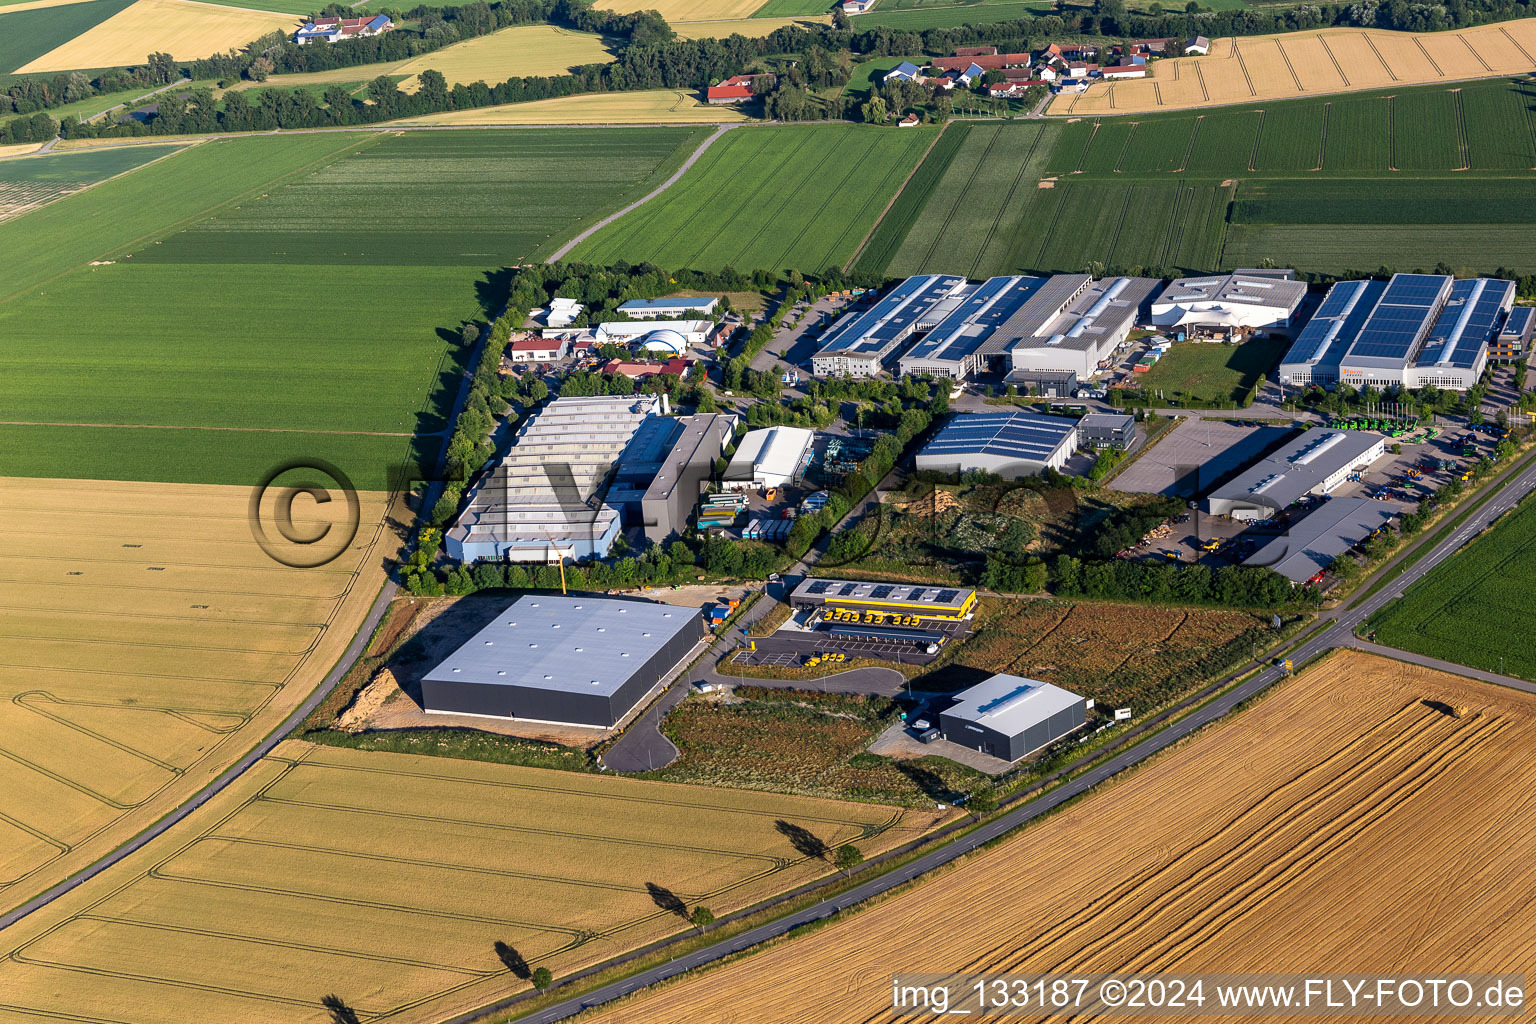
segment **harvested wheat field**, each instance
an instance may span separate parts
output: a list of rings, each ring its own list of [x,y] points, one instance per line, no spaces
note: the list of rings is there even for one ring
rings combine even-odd
[[[643,10],[656,10],[668,23],[722,20],[747,19],[763,5],[761,0],[600,0],[596,6],[622,13],[631,13]]]
[[[1049,105],[1050,114],[1132,113],[1296,98],[1325,94],[1438,83],[1531,72],[1536,51],[1536,19],[1524,19],[1437,33],[1409,33],[1373,29],[1343,28],[1214,40],[1209,55],[1154,61],[1148,78],[1110,83],[1099,81],[1080,94],[1058,94]]]
[[[683,917],[698,905],[725,913],[832,870],[803,849],[805,842],[856,843],[867,853],[902,843],[941,821],[941,812],[789,797],[419,756],[357,751],[286,741],[208,806],[146,850],[7,932],[0,948],[0,1019],[108,1019],[126,1024],[215,1019],[250,1024],[317,1024],[331,1019],[318,1000],[333,991],[366,1019],[433,1022],[527,987],[512,969],[547,967],[559,974],[688,927]]]
[[[1307,671],[1260,703],[1070,808],[900,895],[822,929],[697,977],[636,997],[595,1019],[633,1024],[725,1024],[751,1006],[753,1024],[890,1022],[890,977],[893,972],[1197,971],[1288,972],[1358,969],[1385,972],[1536,971],[1536,838],[1528,824],[1536,805],[1536,697],[1356,652],[1344,652]],[[932,927],[965,920],[978,927]],[[1441,701],[1461,718],[1424,702]]]
[[[548,76],[564,74],[573,66],[610,62],[614,57],[597,34],[578,32],[550,25],[534,25],[508,28],[458,43],[436,52],[395,65],[389,73],[414,75],[431,68],[442,73],[450,86],[481,81],[493,86],[515,76]],[[415,77],[400,84],[405,91],[415,91]]]
[[[832,22],[830,16],[779,18],[751,18],[673,23],[672,27],[680,37],[687,39],[722,38],[737,34],[751,38],[760,38],[771,34],[781,28],[811,25],[828,25]]]
[[[296,16],[182,0],[140,0],[78,36],[16,70],[18,74],[38,73],[142,64],[150,52],[167,52],[179,60],[191,60],[238,48],[273,30],[291,31],[300,24]]]
[[[0,804],[0,907],[9,907],[110,850],[200,788],[271,729],[322,680],[357,630],[384,580],[381,565],[394,536],[383,528],[384,497],[361,495],[359,533],[338,560],[319,569],[286,569],[256,545],[247,518],[249,488],[0,478],[0,515],[8,525],[0,539]],[[315,530],[325,521],[307,512],[304,499],[294,504],[296,529]]]
[[[711,106],[700,101],[695,94],[679,90],[656,90],[636,92],[590,94],[448,112],[409,119],[398,123],[467,126],[576,124],[693,123],[723,123],[749,120],[742,111],[726,106]]]

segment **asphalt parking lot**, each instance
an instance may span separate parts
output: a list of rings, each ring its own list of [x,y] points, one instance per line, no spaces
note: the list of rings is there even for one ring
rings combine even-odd
[[[798,665],[811,656],[840,651],[850,657],[877,658],[906,664],[925,665],[936,659],[938,654],[926,654],[924,649],[910,643],[874,639],[848,640],[835,639],[822,631],[781,630],[769,637],[755,639],[756,650],[740,652],[737,656],[744,664],[788,666]]]

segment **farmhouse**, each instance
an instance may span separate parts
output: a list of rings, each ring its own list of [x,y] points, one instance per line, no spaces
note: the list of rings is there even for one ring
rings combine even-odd
[[[1317,580],[1335,558],[1347,553],[1388,524],[1393,512],[1380,502],[1367,498],[1334,498],[1325,502],[1245,560],[1244,565],[1270,568],[1289,579],[1295,585]]]
[[[1145,59],[1128,57],[1121,60],[1118,64],[1102,67],[1097,71],[1100,77],[1112,80],[1142,78],[1146,76],[1147,70]]]
[[[723,485],[728,489],[739,490],[775,488],[798,483],[811,462],[815,434],[811,429],[783,426],[747,431],[743,437],[724,474]]]
[[[1326,495],[1347,479],[1350,474],[1368,467],[1385,454],[1386,436],[1367,432],[1318,429],[1305,432],[1273,453],[1259,460],[1232,480],[1211,492],[1207,510],[1214,515],[1227,515],[1240,520],[1266,520],[1305,497]]]
[[[710,104],[732,104],[750,101],[754,98],[754,84],[757,79],[766,79],[771,86],[775,75],[766,74],[741,74],[728,77],[719,83],[706,89],[706,101]]]
[[[918,126],[921,122],[919,115],[915,112],[910,112],[898,122],[898,128],[914,127]]]
[[[1196,35],[1185,41],[1184,48],[1185,55],[1208,55],[1210,47],[1210,40],[1206,37],[1202,35]]]
[[[1528,307],[1514,307],[1509,312],[1495,340],[1490,348],[1489,358],[1501,361],[1513,361],[1524,358],[1531,341],[1533,330],[1536,325],[1536,308]]]
[[[627,525],[640,525],[647,541],[660,544],[676,539],[687,527],[689,517],[711,476],[715,463],[734,433],[736,416],[727,414],[700,414],[686,417],[651,417],[645,421],[623,454],[606,497],[607,503],[620,510]]]
[[[512,341],[508,346],[508,355],[512,363],[551,362],[564,358],[568,352],[568,341],[559,338],[551,339],[531,337]]]
[[[570,596],[526,595],[517,600],[422,678],[422,701],[426,712],[460,714],[609,729],[615,725],[688,655],[705,633],[702,619],[693,609],[582,593]]]
[[[1095,279],[1083,273],[1052,276],[998,331],[1010,340],[1010,368],[1015,371],[1071,371],[1081,379],[1088,378],[1127,336],[1134,325],[1141,320],[1143,307],[1161,282],[1148,278],[1117,278]]]
[[[902,344],[915,333],[929,330],[939,325],[958,303],[945,301],[955,297],[966,285],[964,276],[931,274],[911,277],[897,285],[867,310],[847,314],[830,329],[821,348],[812,358],[812,371],[818,376],[845,374],[857,377],[874,376]]]
[[[1105,413],[1090,413],[1083,416],[1077,423],[1077,443],[1080,448],[1101,448],[1114,447],[1124,449],[1129,447],[1135,436],[1135,420],[1131,414]]]
[[[1448,275],[1396,274],[1387,282],[1340,282],[1331,289],[1322,305],[1284,357],[1278,373],[1282,384],[1346,383],[1355,387],[1416,388],[1431,384],[1443,389],[1465,390],[1476,383],[1487,363],[1490,347],[1511,308],[1515,292],[1513,282],[1482,278],[1457,280]]]
[[[1004,359],[1006,338],[996,332],[1047,280],[1041,277],[999,276],[976,285],[964,284],[956,289],[942,304],[951,311],[898,359],[900,373],[961,379],[982,371],[990,361]]]
[[[998,413],[962,413],[954,415],[935,436],[915,457],[915,468],[954,474],[979,470],[1011,479],[1040,474],[1049,468],[1060,470],[1078,447],[1077,422],[1069,418],[1015,411]]]
[[[875,0],[841,0],[840,8],[845,15],[854,15],[866,12],[874,6]]]
[[[1240,271],[1231,274],[1173,280],[1151,304],[1151,323],[1160,327],[1189,326],[1252,329],[1287,329],[1306,294],[1306,284],[1294,279],[1294,271]]]
[[[1027,90],[1028,86],[1025,82],[1017,81],[1006,81],[988,86],[988,94],[994,98],[1010,98],[1023,95]]]
[[[853,615],[864,621],[879,621],[884,615],[916,618],[916,627],[938,627],[963,621],[972,615],[978,601],[975,590],[954,587],[884,583],[806,577],[787,599],[792,609],[818,611],[825,615],[835,612]]]
[[[537,562],[605,556],[621,531],[621,513],[604,501],[603,495],[613,469],[648,418],[664,415],[668,408],[662,395],[557,398],[523,424],[508,454],[470,491],[469,501],[444,538],[449,555],[460,563],[486,559]]]
[[[921,83],[923,78],[920,68],[914,63],[907,61],[903,61],[890,71],[884,75],[882,81],[889,81],[893,79],[901,79]]]
[[[957,694],[955,704],[939,714],[940,730],[946,740],[1009,761],[1016,761],[1083,727],[1086,722],[1086,699],[1052,684],[1009,674],[997,674],[977,685]]]
[[[931,62],[932,67],[942,70],[969,71],[973,69],[980,72],[1010,68],[1027,68],[1032,61],[1031,54],[1024,53],[968,55],[958,52],[956,56],[934,58]]]
[[[389,16],[381,14],[368,18],[342,19],[335,17],[319,18],[305,24],[295,33],[294,40],[299,46],[313,42],[335,42],[355,38],[377,36],[392,29],[395,25]]]
[[[719,304],[719,298],[706,296],[681,296],[677,297],[630,300],[618,305],[618,311],[632,319],[654,320],[661,319],[683,319],[692,314],[696,316],[712,316]]]

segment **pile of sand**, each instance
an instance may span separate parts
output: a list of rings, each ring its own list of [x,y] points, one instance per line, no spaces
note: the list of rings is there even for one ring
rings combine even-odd
[[[370,683],[358,692],[351,704],[338,717],[335,724],[337,729],[350,733],[360,733],[366,729],[370,720],[400,689],[394,674],[386,667],[378,672]]]

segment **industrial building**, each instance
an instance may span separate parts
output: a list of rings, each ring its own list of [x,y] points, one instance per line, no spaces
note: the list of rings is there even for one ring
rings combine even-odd
[[[605,322],[596,326],[595,341],[599,344],[615,344],[638,347],[652,351],[669,351],[678,355],[685,354],[689,345],[704,345],[715,325],[710,320],[651,320],[636,322]]]
[[[702,617],[692,608],[584,594],[567,596],[525,595],[517,600],[422,678],[422,701],[426,712],[460,714],[610,729],[685,659],[705,633]]]
[[[1490,348],[1489,358],[1496,361],[1513,362],[1526,357],[1536,323],[1536,308],[1528,307],[1514,307],[1509,312],[1495,339]]]
[[[1048,469],[1061,470],[1078,447],[1078,425],[1075,419],[1016,411],[997,413],[961,413],[954,415],[915,456],[915,468],[952,474],[980,470],[1012,479],[1041,473]]]
[[[1243,330],[1288,329],[1306,293],[1306,283],[1295,280],[1293,270],[1241,270],[1225,275],[1176,279],[1151,303],[1151,324],[1161,327],[1225,328]]]
[[[620,458],[605,503],[620,510],[626,526],[639,525],[650,543],[664,543],[677,538],[685,529],[692,511],[713,473],[714,465],[733,435],[737,417],[727,414],[700,414],[683,417],[652,417],[646,420]]]
[[[724,486],[731,489],[759,489],[797,484],[809,466],[813,453],[814,433],[811,429],[783,426],[747,431],[727,467],[723,480]]]
[[[1417,389],[1430,384],[1442,389],[1465,390],[1475,385],[1486,365],[1490,348],[1513,303],[1515,288],[1513,282],[1483,278],[1457,280],[1448,275],[1396,274],[1387,282],[1341,282],[1332,288],[1320,309],[1282,360],[1279,375],[1282,384],[1345,383],[1358,387]]]
[[[1086,274],[1069,274],[1050,277],[997,332],[1011,339],[1009,366],[1014,371],[1069,371],[1086,380],[1126,337],[1142,318],[1145,305],[1161,282],[1148,278],[1115,278],[1096,280]]]
[[[956,704],[939,714],[939,729],[946,740],[1007,761],[1016,761],[1083,727],[1086,722],[1086,698],[1051,684],[1010,674],[998,674],[956,695]]]
[[[1114,447],[1124,449],[1129,447],[1135,436],[1135,418],[1129,414],[1101,413],[1088,413],[1077,422],[1078,448],[1103,448]]]
[[[792,609],[819,611],[825,616],[853,617],[858,621],[904,625],[933,629],[964,621],[972,615],[977,602],[975,590],[956,587],[881,583],[806,577],[792,593],[788,602]]]
[[[681,320],[693,316],[711,317],[719,303],[718,298],[706,296],[686,296],[680,297],[629,300],[617,306],[619,312],[633,319],[644,320],[671,319]]]
[[[934,328],[952,312],[959,302],[946,302],[965,288],[965,277],[933,274],[910,277],[896,286],[866,310],[845,315],[828,332],[819,351],[812,358],[812,372],[818,376],[846,375],[860,377],[875,376],[901,345],[914,334]]]
[[[471,491],[468,503],[444,538],[449,555],[462,563],[488,559],[541,562],[605,556],[622,529],[622,514],[602,498],[611,473],[645,423],[667,411],[663,395],[557,398],[522,425],[510,451]]]
[[[1326,501],[1281,535],[1260,548],[1243,563],[1248,566],[1272,568],[1295,584],[1303,584],[1316,579],[1338,557],[1345,554],[1387,525],[1394,512],[1381,502],[1366,498],[1336,498]]]
[[[1005,358],[1009,337],[997,331],[1045,282],[1046,278],[1019,276],[992,277],[978,285],[965,285],[951,296],[960,300],[950,313],[898,360],[901,374],[924,374],[936,377],[963,379],[984,370],[989,360]]]
[[[1304,432],[1272,454],[1259,460],[1232,480],[1212,492],[1208,499],[1210,513],[1245,520],[1266,520],[1305,497],[1326,495],[1346,480],[1351,473],[1369,466],[1385,454],[1386,436],[1368,432],[1315,429]]]

